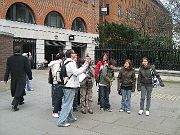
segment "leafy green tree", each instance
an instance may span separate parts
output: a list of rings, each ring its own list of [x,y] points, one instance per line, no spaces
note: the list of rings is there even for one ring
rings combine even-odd
[[[138,38],[140,34],[135,28],[131,28],[126,26],[122,24],[118,25],[120,24],[110,23],[106,23],[102,25],[101,25],[98,27],[99,31],[100,43],[100,47],[103,48],[121,48],[126,46],[127,45],[128,45],[134,41]]]

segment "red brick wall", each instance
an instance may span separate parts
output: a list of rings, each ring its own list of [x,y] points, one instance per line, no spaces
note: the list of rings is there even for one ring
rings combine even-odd
[[[155,35],[158,34],[157,31],[156,32],[158,26],[151,22],[156,22],[156,16],[161,15],[162,13],[162,17],[168,17],[169,15],[166,11],[154,2],[153,1],[155,0],[100,0],[100,2],[104,5],[109,4],[109,15],[104,15],[105,19],[104,20],[111,23],[113,22],[121,24],[123,24],[134,27],[140,30],[141,25],[140,24],[140,19],[141,19],[145,18],[141,14],[145,13],[145,11],[149,13],[145,20],[145,21],[150,23],[151,29],[147,26],[144,28],[148,30],[146,33],[151,35]],[[137,19],[131,19],[126,17],[126,9],[127,9],[132,13],[130,14],[134,13],[139,16],[135,18]],[[122,16],[120,17],[118,17],[118,5],[120,5],[122,10]],[[100,23],[102,23],[103,19],[101,15],[100,18]],[[169,30],[172,31],[172,29]],[[171,23],[173,22],[168,22]],[[143,17],[140,17],[141,16]]]
[[[9,7],[13,4],[17,2],[20,2],[25,4],[30,7],[33,11],[35,16],[36,22],[36,24],[43,25],[44,25],[45,18],[48,13],[52,11],[55,11],[62,15],[63,19],[64,17],[65,24],[65,28],[70,29],[71,29],[72,24],[74,19],[77,17],[81,17],[84,21],[86,24],[87,32],[94,33],[96,33],[97,24],[99,23],[99,4],[97,0],[96,1],[95,6],[94,6],[90,3],[84,3],[83,1],[77,0],[33,0],[0,0],[0,19],[5,19],[6,17],[6,13]]]
[[[0,81],[3,81],[4,77],[5,70],[6,66],[6,62],[8,57],[13,54],[13,36],[9,35],[4,34],[6,33],[1,34],[3,33],[0,33]]]

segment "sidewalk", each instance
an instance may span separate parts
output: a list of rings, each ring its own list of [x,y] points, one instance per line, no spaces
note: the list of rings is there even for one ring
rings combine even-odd
[[[10,95],[10,91],[4,91],[0,92],[0,135],[180,135],[180,83],[169,83],[165,82],[166,87],[162,88],[158,88],[154,89],[152,96],[152,103],[150,115],[149,117],[144,115],[138,116],[140,94],[136,92],[132,94],[132,111],[130,115],[124,112],[118,112],[121,97],[117,94],[116,87],[116,82],[115,80],[112,87],[112,91],[110,95],[110,101],[112,106],[113,112],[108,112],[100,111],[97,102],[97,88],[98,87],[94,86],[94,114],[83,114],[77,111],[75,114],[79,120],[74,123],[72,123],[70,127],[63,128],[56,125],[57,119],[52,117],[51,94],[51,90],[50,86],[47,82],[48,70],[33,70],[33,79],[32,83],[34,91],[28,92],[25,98],[25,105],[20,106],[20,110],[16,112],[12,112],[10,103],[11,105],[12,98]]]

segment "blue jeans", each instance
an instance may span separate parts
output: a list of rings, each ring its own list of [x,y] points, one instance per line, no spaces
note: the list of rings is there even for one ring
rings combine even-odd
[[[143,86],[141,86],[141,93],[140,106],[140,110],[144,110],[144,106],[145,96],[146,98],[146,109],[148,112],[150,107],[151,101],[151,97],[152,89],[152,85],[147,86],[145,85]]]
[[[121,106],[121,110],[122,109],[125,111],[130,111],[131,107],[131,90],[125,90],[123,89],[121,90],[122,94]]]
[[[100,107],[104,109],[104,110],[109,109],[110,109],[109,96],[110,90],[108,86],[99,86],[100,101]]]
[[[69,121],[70,120],[74,120],[74,117],[72,113],[73,113],[73,109],[72,105],[73,107],[73,102],[75,94],[75,90],[77,89],[69,89],[63,88],[64,96],[64,101],[62,105],[62,107],[59,118],[57,124],[59,126],[60,126]]]
[[[26,84],[25,89],[30,91],[32,89],[31,84],[31,79],[30,81],[27,75],[26,78]]]

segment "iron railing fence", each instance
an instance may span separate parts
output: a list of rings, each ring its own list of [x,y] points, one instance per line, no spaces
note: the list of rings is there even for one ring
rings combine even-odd
[[[138,68],[140,65],[140,61],[142,57],[146,57],[150,59],[151,64],[154,64],[156,68],[156,69],[163,70],[173,70],[180,71],[180,51],[175,49],[168,49],[164,50],[160,49],[148,50],[130,49],[95,49],[95,63],[97,63],[97,61],[101,59],[103,53],[105,53],[105,52],[109,54],[109,59],[111,59],[111,58],[117,61],[117,66],[120,67],[123,65],[125,59],[131,59],[135,68]]]

